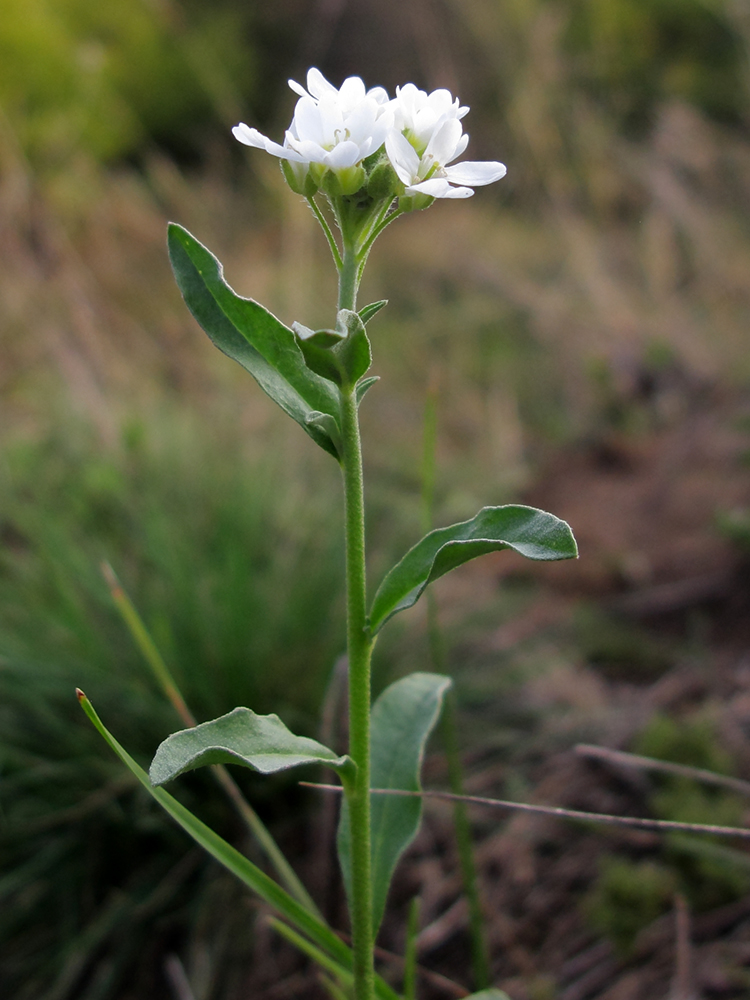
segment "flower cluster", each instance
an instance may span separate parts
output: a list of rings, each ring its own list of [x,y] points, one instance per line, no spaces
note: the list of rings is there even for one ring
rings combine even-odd
[[[234,136],[246,145],[260,148],[279,158],[291,188],[310,198],[321,186],[330,195],[352,195],[363,189],[378,189],[376,197],[400,198],[402,208],[424,207],[436,198],[465,198],[473,195],[473,187],[491,183],[505,176],[506,167],[498,162],[453,162],[464,152],[469,141],[460,121],[469,110],[443,88],[429,94],[410,83],[397,89],[394,100],[380,87],[367,90],[359,77],[349,77],[338,90],[317,70],[313,68],[307,73],[307,89],[292,80],[288,85],[300,96],[282,146],[242,122],[233,129]]]

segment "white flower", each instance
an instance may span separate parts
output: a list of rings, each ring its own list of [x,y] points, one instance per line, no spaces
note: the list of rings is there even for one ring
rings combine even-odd
[[[342,173],[356,166],[382,146],[393,118],[387,93],[380,87],[367,91],[360,77],[348,77],[338,90],[313,67],[307,73],[307,90],[293,80],[288,85],[300,96],[291,125],[285,135],[284,144],[280,145],[243,123],[232,128],[235,138],[247,145],[264,149],[269,153],[293,164],[301,164],[300,179],[311,163]]]
[[[465,151],[469,136],[463,134],[461,120],[469,110],[443,88],[429,94],[410,83],[397,89],[397,97],[392,101],[393,125],[386,139],[386,152],[396,173],[405,186],[407,195],[423,194],[435,198],[466,198],[473,194],[473,187],[491,183],[502,178],[506,172],[505,166],[498,162],[466,162],[449,166],[452,162]]]
[[[392,130],[386,138],[386,151],[394,170],[405,186],[405,194],[410,195],[422,194],[434,198],[467,198],[474,194],[472,186],[486,185],[500,179],[506,174],[506,167],[501,163],[493,161],[479,162],[466,161],[451,166],[452,161],[463,153],[468,143],[468,136],[463,134],[460,121],[456,118],[448,118],[439,122],[432,133],[421,157],[405,134]]]
[[[404,86],[396,88],[396,97],[392,103],[394,119],[394,128],[405,135],[420,154],[424,152],[435,129],[445,119],[462,119],[470,108],[460,106],[459,100],[453,98],[447,89],[438,89],[429,94],[419,89],[411,82]]]

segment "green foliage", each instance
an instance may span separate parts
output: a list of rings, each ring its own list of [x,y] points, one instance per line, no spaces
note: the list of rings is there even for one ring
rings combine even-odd
[[[427,673],[415,673],[392,684],[377,698],[372,709],[371,748],[371,787],[413,791],[421,790],[420,773],[426,742],[439,717],[444,696],[451,683],[449,678]],[[416,835],[421,820],[422,803],[419,797],[373,795],[371,799],[371,834],[373,897],[373,926],[376,934],[382,920],[389,886],[398,860]],[[347,892],[351,899],[351,864],[348,807],[343,803],[338,834],[338,850]]]
[[[206,131],[216,127],[223,116],[233,116],[242,102],[240,81],[248,79],[247,66],[254,61],[242,31],[248,15],[239,7],[222,2],[203,10],[196,6],[186,11],[176,2],[156,6],[143,0],[124,0],[115,4],[93,4],[83,0],[6,0],[0,25],[0,99],[24,149],[34,162],[58,164],[85,152],[101,162],[135,154],[149,142],[158,142],[179,153],[198,151],[204,143]]]
[[[750,508],[744,508],[740,507],[717,515],[717,525],[722,534],[737,547],[739,551],[746,555],[750,554]]]
[[[241,704],[277,709],[296,730],[313,734],[330,667],[343,645],[341,551],[329,523],[334,502],[322,482],[291,481],[277,460],[248,460],[238,428],[172,411],[147,424],[131,422],[117,447],[107,448],[65,419],[48,440],[5,446],[0,468],[0,871],[0,939],[5,959],[0,970],[0,995],[35,1000],[65,977],[72,991],[93,975],[101,998],[114,997],[127,981],[140,996],[150,992],[152,922],[172,912],[171,925],[178,936],[204,917],[209,893],[232,894],[234,889],[195,854],[185,856],[185,837],[161,816],[108,755],[75,703],[74,686],[84,686],[136,756],[149,755],[177,721],[113,608],[98,566],[103,557],[112,561],[135,599],[197,717],[210,718]],[[238,836],[237,820],[207,777],[199,773],[180,782],[179,797],[226,838]],[[247,771],[238,776],[253,802],[272,826],[302,806],[297,792],[278,798],[279,779],[259,781]],[[222,949],[212,932],[246,939],[246,915],[219,931],[214,913],[200,947]]]
[[[173,223],[169,226],[169,252],[177,283],[192,314],[217,347],[251,373],[263,390],[323,448],[338,458],[336,443],[317,418],[322,415],[335,423],[339,414],[339,398],[337,390],[324,378],[312,371],[306,363],[294,333],[256,302],[238,296],[223,279],[222,266],[215,256],[183,228]]]
[[[431,531],[407,553],[382,581],[374,597],[369,618],[370,629],[374,635],[393,615],[414,605],[430,582],[468,561],[491,552],[511,549],[532,560],[558,560],[577,557],[577,547],[569,526],[554,515],[529,507],[518,505],[506,505],[499,507],[484,507],[474,518],[456,525]]]
[[[750,857],[741,851],[726,847],[722,841],[694,837],[688,834],[671,834],[665,841],[664,855],[680,878],[684,892],[696,909],[706,909],[740,898],[750,887]],[[718,744],[714,724],[704,716],[680,721],[657,713],[635,743],[637,753],[722,774],[732,774],[732,758]],[[660,776],[657,787],[650,797],[649,805],[657,817],[670,820],[742,827],[745,804],[741,797],[724,789],[700,784],[686,777]]]
[[[657,859],[637,862],[622,858],[604,860],[597,883],[586,899],[585,909],[592,926],[608,937],[624,956],[629,952],[638,933],[671,906],[674,893],[680,891],[689,901],[692,910],[700,912],[741,898],[750,889],[750,856],[718,839],[682,833],[672,833],[664,836]],[[701,717],[679,721],[657,713],[634,744],[633,751],[642,755],[719,773],[732,772],[731,759],[718,745],[714,728],[708,719]],[[665,820],[741,827],[745,805],[739,796],[720,788],[703,785],[686,776],[657,775],[655,789],[649,797],[649,807],[654,816]]]
[[[701,0],[610,0],[606,3],[585,0],[569,4],[565,38],[566,53],[572,62],[573,77],[626,128],[641,128],[650,122],[653,110],[658,102],[676,98],[692,104],[708,115],[725,122],[740,123],[744,117],[746,105],[745,54],[741,36],[728,4]]]
[[[627,956],[632,948],[638,933],[671,907],[676,886],[675,874],[664,865],[650,861],[635,862],[624,858],[606,857],[601,865],[600,874],[595,887],[584,900],[584,910],[591,926],[610,940],[621,955]]]
[[[232,764],[246,766],[263,774],[269,774],[306,764],[322,764],[332,768],[343,776],[352,769],[351,758],[339,756],[315,740],[294,735],[275,714],[260,716],[246,708],[238,707],[222,717],[173,734],[160,744],[149,770],[149,776],[153,786],[160,786],[193,769],[218,764]]]
[[[725,774],[732,773],[732,759],[721,747],[717,741],[714,726],[708,718],[700,717],[679,720],[657,712],[634,742],[633,752],[641,755]]]
[[[585,659],[608,677],[646,680],[660,676],[667,670],[673,661],[674,654],[668,643],[635,623],[607,612],[592,604],[582,604],[575,610],[574,629],[576,645]]]

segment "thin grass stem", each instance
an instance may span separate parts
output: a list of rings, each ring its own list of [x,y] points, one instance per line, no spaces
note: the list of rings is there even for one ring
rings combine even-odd
[[[135,606],[109,563],[103,562],[101,569],[115,605],[127,627],[136,645],[146,660],[164,693],[187,728],[193,728],[197,723],[178,687],[166,663]],[[319,910],[278,846],[270,832],[243,795],[239,787],[224,765],[214,765],[211,769],[217,781],[261,848],[265,853],[281,881],[292,895],[315,916],[321,917]]]
[[[392,789],[372,788],[370,794],[409,796],[439,799],[452,802],[458,801],[495,808],[539,814],[588,823],[598,823],[615,826],[640,828],[666,832],[677,831],[750,839],[750,828],[745,828],[604,814],[593,813],[559,807],[517,802],[470,795],[461,795],[440,791],[412,791]],[[342,793],[342,786],[303,782],[299,783],[304,786],[335,793]]]
[[[647,770],[657,771],[725,788],[750,798],[750,782],[704,769],[629,753],[595,745],[579,744],[575,749],[577,754],[591,758],[604,760],[610,763]]]

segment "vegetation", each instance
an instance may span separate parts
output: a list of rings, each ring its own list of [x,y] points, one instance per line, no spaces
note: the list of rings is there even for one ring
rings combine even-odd
[[[285,80],[313,60],[330,76],[380,77],[368,53],[376,50],[393,78],[452,85],[472,107],[477,154],[509,163],[506,190],[481,193],[452,219],[426,214],[372,259],[367,300],[390,296],[389,308],[372,322],[384,380],[361,410],[380,481],[368,530],[377,568],[419,534],[422,401],[430,383],[439,387],[436,524],[469,516],[480,501],[517,501],[561,445],[590,450],[616,471],[713,393],[730,396],[748,384],[750,162],[747,17],[731,0],[555,0],[445,0],[407,24],[401,5],[380,3],[318,21],[322,5],[295,0],[265,13],[257,5],[125,2],[100,8],[73,0],[8,0],[0,26],[0,237],[9,251],[0,279],[0,385],[5,413],[0,436],[0,908],[0,991],[10,996],[118,1000],[163,989],[164,954],[210,955],[189,969],[196,996],[230,998],[244,975],[231,948],[248,930],[216,920],[236,890],[195,854],[102,751],[70,695],[83,685],[126,744],[145,758],[175,723],[111,604],[98,564],[107,558],[127,585],[199,719],[244,704],[280,712],[289,725],[315,736],[324,692],[342,644],[340,550],[327,525],[336,485],[315,458],[292,475],[282,455],[303,448],[201,343],[174,290],[163,245],[165,219],[177,217],[227,256],[227,276],[237,291],[268,301],[286,322],[323,310],[326,262],[304,208],[289,206],[279,227],[264,206],[280,204],[277,171],[246,163],[227,131],[240,118],[279,136],[290,106]],[[586,579],[564,655],[554,651],[559,629],[507,649],[496,630],[514,612],[533,614],[537,583],[518,574],[500,600],[492,574],[440,592],[452,654],[464,673],[462,742],[476,755],[523,763],[511,783],[528,793],[535,771],[525,763],[541,711],[520,702],[520,684],[558,666],[561,654],[617,682],[648,683],[684,660],[685,636],[592,608],[600,593],[647,579],[630,553],[617,551],[601,576]],[[709,908],[746,892],[745,854],[702,851],[675,837],[652,856],[606,860],[591,892],[593,925],[627,951],[639,929],[671,907],[673,886],[686,892],[694,909]],[[712,725],[678,726],[657,716],[639,752],[725,771]],[[647,802],[663,818],[741,819],[737,799],[664,780]],[[427,662],[422,622],[418,617],[378,648],[380,679]],[[283,840],[305,839],[293,821],[309,800],[249,781],[253,802]],[[188,784],[184,800],[236,842],[242,837],[234,817],[199,775]],[[747,502],[714,510],[725,533],[748,550]],[[456,628],[451,607],[462,602],[476,611],[471,634]],[[703,620],[697,613],[684,628],[700,650]],[[571,743],[568,730],[549,738],[554,749]],[[306,531],[297,515],[303,505],[316,528]],[[372,46],[379,32],[400,44]]]

